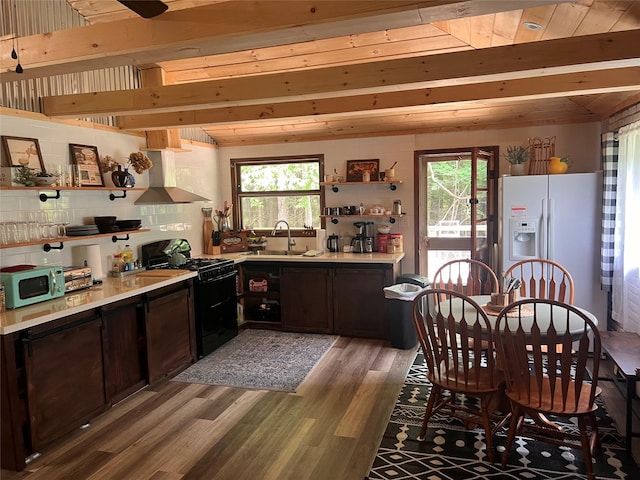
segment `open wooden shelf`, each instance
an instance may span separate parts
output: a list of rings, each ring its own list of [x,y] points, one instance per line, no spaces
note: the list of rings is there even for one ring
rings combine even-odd
[[[121,236],[126,235],[128,241],[128,235],[133,234],[142,233],[151,231],[149,229],[139,229],[135,230],[129,230],[116,232],[91,235],[75,236],[68,236],[49,239],[42,239],[37,241],[0,245],[0,249],[5,249],[39,245],[49,245],[53,243],[60,243],[61,245],[65,242],[86,240],[98,238],[111,237],[114,242],[118,240],[126,240],[124,239],[116,238]]]

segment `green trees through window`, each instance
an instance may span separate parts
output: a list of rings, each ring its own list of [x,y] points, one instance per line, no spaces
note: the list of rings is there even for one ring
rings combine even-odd
[[[275,159],[232,159],[231,164],[234,181],[236,198],[234,204],[239,206],[237,212],[241,228],[260,230],[271,230],[278,220],[286,220],[292,229],[302,229],[306,227],[320,228],[321,197],[320,182],[323,159],[320,154],[308,157],[290,157]]]

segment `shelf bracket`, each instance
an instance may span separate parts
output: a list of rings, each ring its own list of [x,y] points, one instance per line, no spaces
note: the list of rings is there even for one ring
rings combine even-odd
[[[119,237],[116,235],[112,236],[112,242],[115,243],[118,241],[126,241],[130,239],[129,234],[125,234],[127,235],[124,237]]]
[[[397,186],[395,184],[391,183],[390,184],[390,189],[391,191],[395,191],[397,188]]]
[[[393,224],[394,222],[395,224],[396,220],[394,217],[390,217],[389,220],[389,222]]]
[[[334,218],[330,218],[332,219],[330,220],[332,224],[338,224],[339,220],[337,218],[333,217]]]
[[[59,199],[60,197],[60,190],[57,190],[56,188],[56,196],[51,196],[44,193],[39,194],[39,198],[41,202],[45,202],[49,199]]]
[[[109,196],[109,199],[112,201],[116,200],[114,199],[126,198],[126,190],[122,190],[122,194],[123,193],[121,196],[117,196],[113,193],[112,192]]]
[[[43,250],[46,252],[48,252],[52,250],[62,250],[64,247],[64,243],[60,241],[59,246],[55,247],[48,243],[45,243],[43,246]]]
[[[339,190],[338,186],[336,185],[332,185],[331,190],[332,188],[332,191],[337,193]]]

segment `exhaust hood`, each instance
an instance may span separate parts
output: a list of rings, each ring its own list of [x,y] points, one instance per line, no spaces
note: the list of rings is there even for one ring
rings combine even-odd
[[[181,203],[204,202],[209,201],[209,199],[177,187],[174,152],[170,150],[163,150],[159,151],[148,151],[147,154],[154,166],[149,171],[149,189],[137,199],[133,204],[172,204]]]

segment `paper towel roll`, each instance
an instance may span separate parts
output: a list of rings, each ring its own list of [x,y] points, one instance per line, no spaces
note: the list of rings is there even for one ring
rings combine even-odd
[[[92,272],[92,277],[95,279],[99,279],[104,278],[100,245],[96,244],[88,244],[90,245],[85,245],[73,247],[74,266],[84,266],[85,264],[91,268]]]

